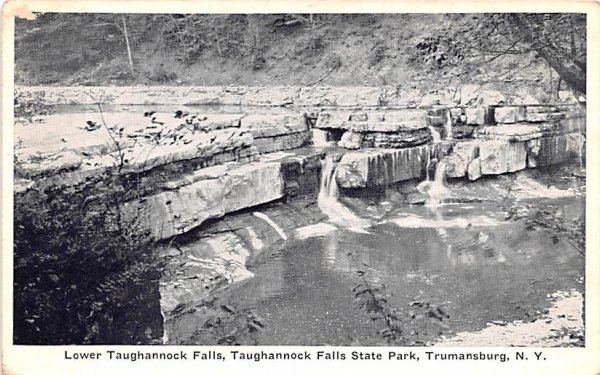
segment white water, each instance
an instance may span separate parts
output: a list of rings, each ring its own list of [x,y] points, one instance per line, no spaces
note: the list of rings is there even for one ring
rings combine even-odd
[[[288,238],[284,231],[271,219],[266,215],[263,213],[258,212],[254,212],[253,215],[263,220],[273,228],[283,240],[287,240]]]
[[[312,237],[321,236],[331,233],[337,230],[337,227],[327,223],[319,223],[297,228],[294,232],[296,239],[304,239]]]
[[[487,226],[497,226],[507,224],[507,222],[498,220],[493,218],[481,215],[462,217],[449,218],[445,219],[440,216],[436,216],[435,218],[428,218],[411,214],[406,215],[389,220],[391,222],[400,227],[409,228],[436,228],[440,229],[449,228],[465,228],[470,226],[474,227]],[[440,230],[440,236],[444,237],[444,232]]]
[[[434,128],[435,127],[429,126],[429,128],[432,134],[433,139],[433,143],[438,143],[441,141],[441,137],[440,133]]]
[[[442,159],[437,164],[435,173],[434,178],[430,185],[429,190],[425,193],[429,196],[426,201],[426,206],[434,208],[438,206],[442,203],[443,199],[447,194],[448,190],[444,184],[446,172],[446,161]]]
[[[446,139],[451,139],[452,137],[452,119],[450,110],[448,109],[446,113],[447,115],[447,119],[445,125]]]
[[[363,228],[371,226],[370,222],[357,216],[347,207],[338,201],[339,193],[339,189],[336,180],[336,166],[331,156],[327,155],[322,163],[321,187],[318,198],[318,206],[329,218],[331,222],[345,227],[353,231],[361,233],[367,233]]]

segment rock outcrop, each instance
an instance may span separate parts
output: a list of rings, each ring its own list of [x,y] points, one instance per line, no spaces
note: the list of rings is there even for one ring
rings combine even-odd
[[[395,150],[375,150],[371,149],[345,153],[340,160],[336,170],[336,181],[341,188],[361,188],[379,186],[383,186],[401,181],[422,178],[425,173],[428,161],[434,155],[444,156],[449,150],[449,146],[445,144],[434,144]]]
[[[319,114],[315,126],[316,128],[329,131],[340,130],[350,133],[346,136],[342,135],[342,141],[339,145],[350,149],[365,148],[405,148],[419,146],[430,142],[432,138],[429,128],[429,122],[427,112],[422,110],[405,110],[401,111],[368,111],[346,112],[323,112]]]

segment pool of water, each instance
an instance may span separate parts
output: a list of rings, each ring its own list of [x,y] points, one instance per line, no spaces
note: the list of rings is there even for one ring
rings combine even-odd
[[[434,209],[423,206],[400,206],[393,202],[386,201],[371,209],[389,212],[378,220],[371,220],[372,227],[357,230],[337,225],[335,230],[283,242],[257,256],[248,267],[255,277],[228,290],[220,296],[221,303],[251,310],[262,319],[264,327],[255,337],[255,343],[262,345],[378,345],[386,342],[377,332],[384,327],[381,320],[373,321],[355,298],[353,287],[367,281],[372,287],[385,285],[388,307],[397,309],[401,317],[405,340],[404,344],[421,345],[458,332],[481,330],[491,321],[535,320],[549,305],[547,294],[574,289],[583,291],[584,257],[564,241],[553,241],[546,232],[527,230],[523,221],[505,221],[502,202],[442,205]],[[584,201],[580,195],[557,199],[528,199],[527,203],[541,206],[551,204],[559,207],[564,218],[578,217],[584,211]],[[190,332],[202,321],[192,314],[174,321],[175,332]],[[426,311],[410,305],[414,302],[429,303],[433,310],[440,308],[444,315],[426,317]],[[181,339],[176,335],[171,338],[175,344]],[[364,281],[359,273],[364,272]]]

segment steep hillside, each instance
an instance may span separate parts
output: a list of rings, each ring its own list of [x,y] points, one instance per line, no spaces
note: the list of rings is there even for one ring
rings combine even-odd
[[[123,18],[119,15],[43,14],[33,21],[18,20],[16,27],[16,83],[26,85],[262,85],[396,85],[413,87],[425,91],[471,82],[486,83],[506,88],[506,84],[544,88],[550,93],[558,78],[543,60],[528,56],[510,56],[498,59],[457,78],[447,72],[437,71],[418,58],[417,46],[429,36],[433,36],[454,20],[447,15],[399,14],[323,15],[200,15],[189,17],[182,15],[129,15]],[[124,20],[131,49],[134,74],[131,73],[124,35]]]

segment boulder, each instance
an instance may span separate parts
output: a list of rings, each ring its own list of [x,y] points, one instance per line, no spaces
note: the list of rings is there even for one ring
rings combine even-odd
[[[469,164],[478,154],[478,142],[474,141],[469,141],[467,142],[460,142],[456,144],[451,154],[447,156],[446,173],[448,177],[455,178],[464,177],[467,172],[467,168]]]
[[[507,172],[507,162],[506,158],[507,146],[507,142],[503,141],[486,141],[481,143],[480,144],[480,161],[482,174],[502,174]]]
[[[486,111],[484,107],[468,107],[470,108],[465,108],[465,112],[467,119],[467,124],[470,125],[484,125],[485,123],[485,119]]]
[[[344,148],[353,150],[361,148],[363,140],[363,134],[357,132],[351,131],[346,131],[342,136],[339,142],[338,141],[338,146]]]

